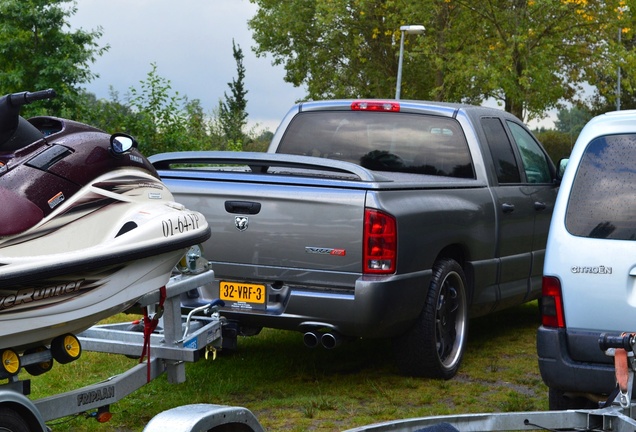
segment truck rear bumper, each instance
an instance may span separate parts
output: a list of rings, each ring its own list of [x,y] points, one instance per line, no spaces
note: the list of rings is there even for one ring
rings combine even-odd
[[[266,310],[250,310],[228,307],[222,309],[222,315],[231,320],[239,321],[241,325],[302,331],[306,331],[326,329],[331,332],[347,337],[379,338],[397,336],[411,326],[422,310],[431,276],[431,270],[405,275],[377,276],[362,276],[355,281],[355,287],[351,289],[322,287],[315,289],[304,286],[286,286],[277,293],[269,285],[268,289],[270,300],[274,291],[275,302],[270,301]],[[216,289],[204,296],[218,297],[218,283]]]
[[[544,382],[548,387],[571,393],[584,393],[600,395],[610,393],[615,386],[614,363],[585,362],[573,360],[569,354],[568,337],[564,329],[547,328],[541,325],[537,332],[537,349],[540,373]],[[598,345],[599,333],[583,332],[570,337],[577,340],[577,345],[582,345],[592,349],[596,348],[600,352]]]

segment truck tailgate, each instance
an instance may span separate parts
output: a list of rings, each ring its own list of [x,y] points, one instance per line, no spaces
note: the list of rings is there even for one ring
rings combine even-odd
[[[302,270],[319,270],[361,273],[365,191],[361,189],[342,189],[312,185],[270,184],[199,179],[175,180],[163,177],[163,181],[174,194],[177,201],[204,214],[214,234],[204,245],[204,253],[207,259],[215,263],[215,273],[223,278],[223,263],[249,265],[249,277],[266,274],[276,275],[275,268]]]

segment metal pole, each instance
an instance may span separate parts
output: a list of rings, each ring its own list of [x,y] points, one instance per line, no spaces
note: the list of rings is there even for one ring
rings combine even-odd
[[[395,98],[396,100],[400,100],[401,88],[402,69],[403,57],[404,41],[405,35],[405,31],[401,30],[401,34],[400,49],[399,56],[398,73],[397,78]]]
[[[617,75],[617,79],[616,110],[619,111],[621,107],[621,64],[622,58],[618,60]],[[623,6],[618,8],[619,15],[618,16],[619,27],[618,34],[618,39],[619,51],[621,48],[622,24],[621,26],[622,15],[626,12],[630,10],[629,6]]]
[[[620,112],[621,106],[621,72],[620,59],[619,62],[617,72],[617,91],[616,110]],[[619,28],[618,33],[618,41],[620,47],[621,42],[621,38],[622,28]]]

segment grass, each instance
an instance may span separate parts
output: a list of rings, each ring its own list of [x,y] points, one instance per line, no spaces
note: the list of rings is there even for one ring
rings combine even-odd
[[[467,352],[458,375],[453,380],[443,381],[400,376],[393,363],[390,341],[380,340],[362,340],[343,345],[336,350],[308,349],[303,346],[301,333],[265,329],[259,336],[240,339],[238,351],[221,354],[216,360],[201,361],[187,365],[187,381],[182,384],[171,384],[162,376],[111,407],[113,418],[108,424],[100,424],[82,415],[49,422],[54,431],[140,431],[153,416],[166,409],[190,403],[211,403],[246,407],[252,411],[267,431],[336,431],[377,422],[403,418],[461,413],[547,410],[547,390],[540,377],[536,360],[535,335],[539,320],[538,305],[535,302],[471,321]],[[33,399],[93,383],[125,370],[137,363],[123,356],[84,352],[78,361],[65,365],[56,364],[51,372],[32,379]]]

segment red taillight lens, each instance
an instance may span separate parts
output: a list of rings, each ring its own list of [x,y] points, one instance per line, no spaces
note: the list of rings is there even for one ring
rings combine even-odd
[[[389,274],[395,272],[396,262],[397,241],[396,222],[394,217],[386,213],[375,210],[367,209],[365,211],[364,238],[364,263],[363,272],[375,274]]]
[[[351,106],[351,110],[358,111],[373,111],[396,112],[400,112],[400,105],[398,102],[384,101],[363,101],[361,100],[352,102]]]
[[[548,327],[552,327],[565,328],[565,323],[561,285],[560,280],[555,277],[550,277],[544,276],[542,284],[542,299],[541,303],[542,325]]]

